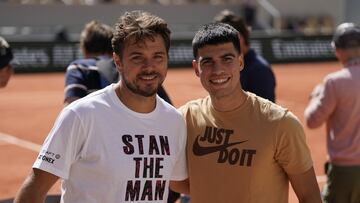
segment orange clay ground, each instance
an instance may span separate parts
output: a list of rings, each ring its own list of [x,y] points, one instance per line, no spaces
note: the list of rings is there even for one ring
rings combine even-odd
[[[41,145],[62,107],[64,82],[64,73],[47,73],[45,74],[15,74],[6,88],[0,89],[0,200],[14,197],[18,189],[30,170],[33,162],[37,155],[36,149]],[[340,65],[335,62],[320,63],[284,64],[274,64],[273,69],[275,73],[277,82],[276,95],[277,93],[277,103],[291,110],[300,120],[304,124],[303,112],[307,104],[309,95],[315,85],[320,82],[326,74],[339,69]],[[181,68],[177,69],[170,69],[165,83],[165,87],[169,94],[175,106],[178,107],[187,101],[205,96],[206,92],[202,88],[198,79],[194,74],[191,68]],[[324,179],[323,165],[326,159],[326,150],[325,135],[324,125],[320,128],[315,130],[310,130],[304,127],[314,162],[315,171],[318,178],[319,186],[323,187]],[[50,191],[51,194],[59,194],[59,182]],[[290,203],[298,202],[292,190],[290,190]]]

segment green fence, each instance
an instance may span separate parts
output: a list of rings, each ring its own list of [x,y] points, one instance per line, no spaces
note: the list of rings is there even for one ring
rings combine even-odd
[[[333,50],[330,44],[331,36],[297,36],[293,35],[290,36],[255,37],[251,39],[251,46],[256,52],[264,57],[271,63],[284,63],[299,62],[322,61],[335,60]],[[79,44],[75,42],[64,43],[48,42],[10,42],[14,52],[15,57],[19,63],[19,64],[14,67],[16,72],[41,72],[64,71],[69,63],[74,60],[82,57],[79,48]],[[191,66],[191,62],[193,59],[191,43],[191,40],[173,40],[171,43],[171,47],[169,55],[170,57],[169,63],[170,67],[186,67]]]

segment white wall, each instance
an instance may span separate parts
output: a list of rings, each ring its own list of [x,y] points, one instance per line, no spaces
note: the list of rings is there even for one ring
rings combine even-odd
[[[282,15],[299,16],[309,16],[329,15],[333,16],[335,22],[339,22],[343,21],[345,17],[344,14],[345,10],[346,0],[267,0],[272,4],[279,10]],[[355,0],[353,1],[359,1]]]
[[[346,10],[345,15],[345,19],[346,21],[350,21],[355,23],[359,25],[360,25],[360,1],[358,0],[347,0],[347,2],[345,10]]]

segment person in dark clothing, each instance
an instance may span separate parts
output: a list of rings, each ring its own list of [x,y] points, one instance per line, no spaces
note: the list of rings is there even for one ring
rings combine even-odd
[[[0,36],[0,88],[6,87],[14,71],[12,65],[14,56],[11,48],[6,40]]]
[[[241,51],[244,56],[244,61],[245,65],[240,75],[241,84],[244,90],[251,92],[259,96],[269,100],[275,102],[276,98],[275,93],[276,82],[275,77],[270,65],[264,58],[260,56],[250,47],[249,38],[250,32],[245,23],[241,17],[236,15],[232,12],[228,10],[223,10],[219,15],[215,17],[214,21],[225,23],[230,25],[236,29],[239,32],[240,36]]]

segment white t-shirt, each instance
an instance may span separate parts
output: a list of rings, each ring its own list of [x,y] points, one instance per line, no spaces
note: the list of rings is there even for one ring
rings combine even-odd
[[[183,180],[187,178],[185,147],[186,143],[186,128],[184,119],[176,109],[157,96],[155,111],[145,114],[137,113],[129,109],[120,101],[115,92],[113,84],[73,103],[65,108],[58,117],[53,128],[44,142],[42,149],[33,167],[46,171],[60,177],[62,181],[62,202],[85,202],[89,203],[96,202],[112,203],[127,202],[167,202],[169,180]]]

